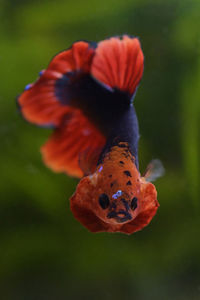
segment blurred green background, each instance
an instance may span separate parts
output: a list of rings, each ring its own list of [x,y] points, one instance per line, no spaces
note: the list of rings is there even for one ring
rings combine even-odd
[[[199,194],[200,160],[199,156],[200,140],[200,0],[103,0],[99,1],[85,0],[16,0],[0,0],[0,67],[1,71],[0,96],[0,177],[0,281],[1,299],[39,300],[64,299],[163,299],[200,299],[200,204]],[[130,236],[106,233],[92,234],[75,220],[69,208],[69,199],[76,187],[77,181],[62,174],[55,174],[43,165],[39,151],[40,146],[46,141],[51,131],[35,127],[27,123],[21,118],[16,109],[15,98],[23,89],[26,84],[35,80],[40,70],[46,67],[51,58],[58,52],[69,47],[74,41],[82,39],[98,41],[110,36],[124,33],[139,36],[145,56],[145,67],[144,76],[135,100],[135,105],[139,120],[141,137],[139,150],[141,173],[152,158],[158,158],[162,160],[166,170],[165,176],[156,182],[160,207],[157,214],[148,227],[141,231]]]

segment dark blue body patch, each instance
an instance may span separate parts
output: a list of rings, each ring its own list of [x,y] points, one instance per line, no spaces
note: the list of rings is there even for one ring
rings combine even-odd
[[[104,156],[110,149],[112,147],[119,144],[120,142],[124,142],[128,143],[130,151],[135,158],[136,165],[138,168],[138,160],[137,156],[138,148],[138,141],[139,137],[137,117],[133,106],[131,103],[131,96],[127,93],[115,88],[114,89],[108,88],[97,81],[89,74],[86,74],[80,71],[75,71],[64,74],[62,78],[58,79],[55,84],[55,96],[62,105],[68,105],[80,109],[83,113],[103,134],[107,139],[106,145],[99,159],[99,163],[101,163]]]
[[[58,100],[63,105],[69,105],[75,107],[82,110],[85,116],[87,116],[89,120],[91,120],[103,134],[107,136],[109,133],[109,131],[118,120],[123,111],[127,110],[130,105],[130,101],[131,97],[127,93],[114,89],[106,88],[106,86],[102,85],[94,79],[91,75],[83,73],[80,71],[65,73],[62,78],[58,79],[55,84],[55,95]]]

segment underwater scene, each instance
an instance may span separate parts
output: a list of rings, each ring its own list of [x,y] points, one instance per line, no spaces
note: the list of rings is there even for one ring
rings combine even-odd
[[[1,139],[0,156],[0,284],[2,300],[106,299],[145,300],[155,299],[200,300],[200,100],[200,2],[196,0],[130,0],[74,1],[70,0],[16,1],[0,0],[0,60],[1,68],[0,101],[0,135]]]

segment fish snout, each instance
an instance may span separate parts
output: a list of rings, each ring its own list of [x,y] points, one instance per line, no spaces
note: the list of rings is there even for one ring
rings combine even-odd
[[[109,219],[113,219],[119,223],[122,223],[132,219],[132,217],[130,213],[129,214],[130,208],[128,202],[128,201],[123,198],[121,198],[117,203],[115,202],[114,201],[110,207],[110,210],[108,214],[107,213],[107,218]]]
[[[107,218],[111,219],[114,218],[118,223],[122,223],[132,219],[132,217],[128,212],[124,210],[121,210],[117,211],[113,210],[111,211],[107,214]]]

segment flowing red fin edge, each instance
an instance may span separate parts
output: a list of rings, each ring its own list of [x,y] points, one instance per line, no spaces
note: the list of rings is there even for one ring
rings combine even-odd
[[[95,52],[91,69],[91,74],[95,79],[112,88],[116,88],[133,95],[142,77],[144,65],[144,58],[142,50],[138,38],[132,38],[126,35],[124,35],[121,40],[119,37],[113,37],[109,39],[99,42]]]
[[[41,152],[43,157],[44,163],[54,171],[57,172],[64,172],[72,176],[80,178],[84,175],[84,171],[82,169],[80,165],[80,153],[87,151],[92,157],[97,148],[102,149],[105,144],[105,138],[88,120],[82,113],[79,109],[74,109],[71,113],[67,115],[63,121],[62,126],[58,127],[47,142],[41,148]],[[97,161],[92,161],[92,163],[88,157],[83,163],[88,170],[96,168]]]
[[[17,102],[19,108],[24,118],[28,121],[34,124],[41,126],[47,126],[49,125],[57,127],[62,121],[64,115],[70,113],[71,109],[69,106],[61,104],[58,100],[55,94],[55,84],[58,79],[62,77],[64,73],[75,71],[79,71],[85,73],[89,73],[90,71],[92,60],[94,53],[94,49],[90,47],[89,43],[82,41],[73,44],[71,48],[62,52],[55,56],[49,64],[48,68],[42,72],[40,78],[34,83],[26,86],[25,91],[18,97]]]

